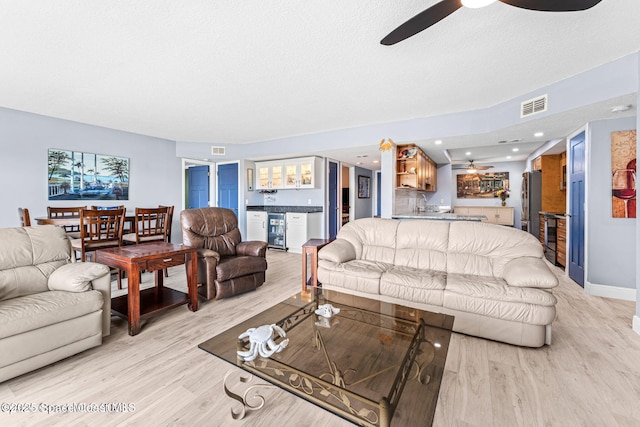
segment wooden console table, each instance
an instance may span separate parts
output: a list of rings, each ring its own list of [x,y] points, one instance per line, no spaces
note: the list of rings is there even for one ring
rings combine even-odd
[[[187,303],[191,311],[197,311],[198,307],[197,274],[197,248],[164,242],[156,242],[99,250],[95,254],[95,262],[126,271],[128,279],[128,294],[112,299],[112,309],[115,313],[127,319],[129,328],[129,335],[137,335],[140,331],[140,321],[161,311]],[[188,284],[188,294],[171,289],[163,287],[163,270],[169,267],[175,266],[185,264]],[[140,274],[142,270],[155,272],[155,287],[140,291]]]
[[[327,239],[309,239],[302,247],[302,292],[306,291],[308,285],[316,287],[320,284],[317,279],[318,255],[318,251],[333,240]],[[311,270],[309,279],[307,279],[307,255],[309,255],[311,259]]]

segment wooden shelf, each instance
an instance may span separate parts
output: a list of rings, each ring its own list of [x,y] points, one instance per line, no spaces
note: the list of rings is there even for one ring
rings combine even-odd
[[[433,192],[437,190],[437,166],[434,161],[427,156],[420,148],[412,144],[407,145],[401,145],[397,146],[396,161],[396,189]],[[414,157],[401,157],[400,154],[408,150],[416,151]],[[409,172],[411,168],[415,172]]]

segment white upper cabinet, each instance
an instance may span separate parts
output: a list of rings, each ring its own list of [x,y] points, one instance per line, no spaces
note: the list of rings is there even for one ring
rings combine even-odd
[[[282,161],[256,162],[257,185],[256,189],[291,189],[316,188],[317,183],[316,172],[318,169],[319,159],[315,157],[297,158],[281,160]]]
[[[283,183],[283,170],[284,170],[282,162],[279,161],[275,162],[256,162],[256,172],[257,178],[256,189],[277,189],[284,188]]]

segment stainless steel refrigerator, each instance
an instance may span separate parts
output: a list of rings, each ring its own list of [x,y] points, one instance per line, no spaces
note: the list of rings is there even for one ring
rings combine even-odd
[[[521,222],[523,230],[528,232],[539,238],[539,230],[540,226],[539,213],[541,211],[542,187],[542,171],[533,171],[523,173],[521,194],[522,212]]]

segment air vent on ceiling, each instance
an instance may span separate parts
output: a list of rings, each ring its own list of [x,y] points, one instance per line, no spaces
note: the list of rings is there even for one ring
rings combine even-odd
[[[227,153],[225,153],[226,148],[224,147],[216,146],[212,146],[211,149],[211,155],[218,156],[223,156]]]
[[[537,113],[547,111],[547,94],[537,97],[527,101],[521,102],[521,118],[523,118]]]

